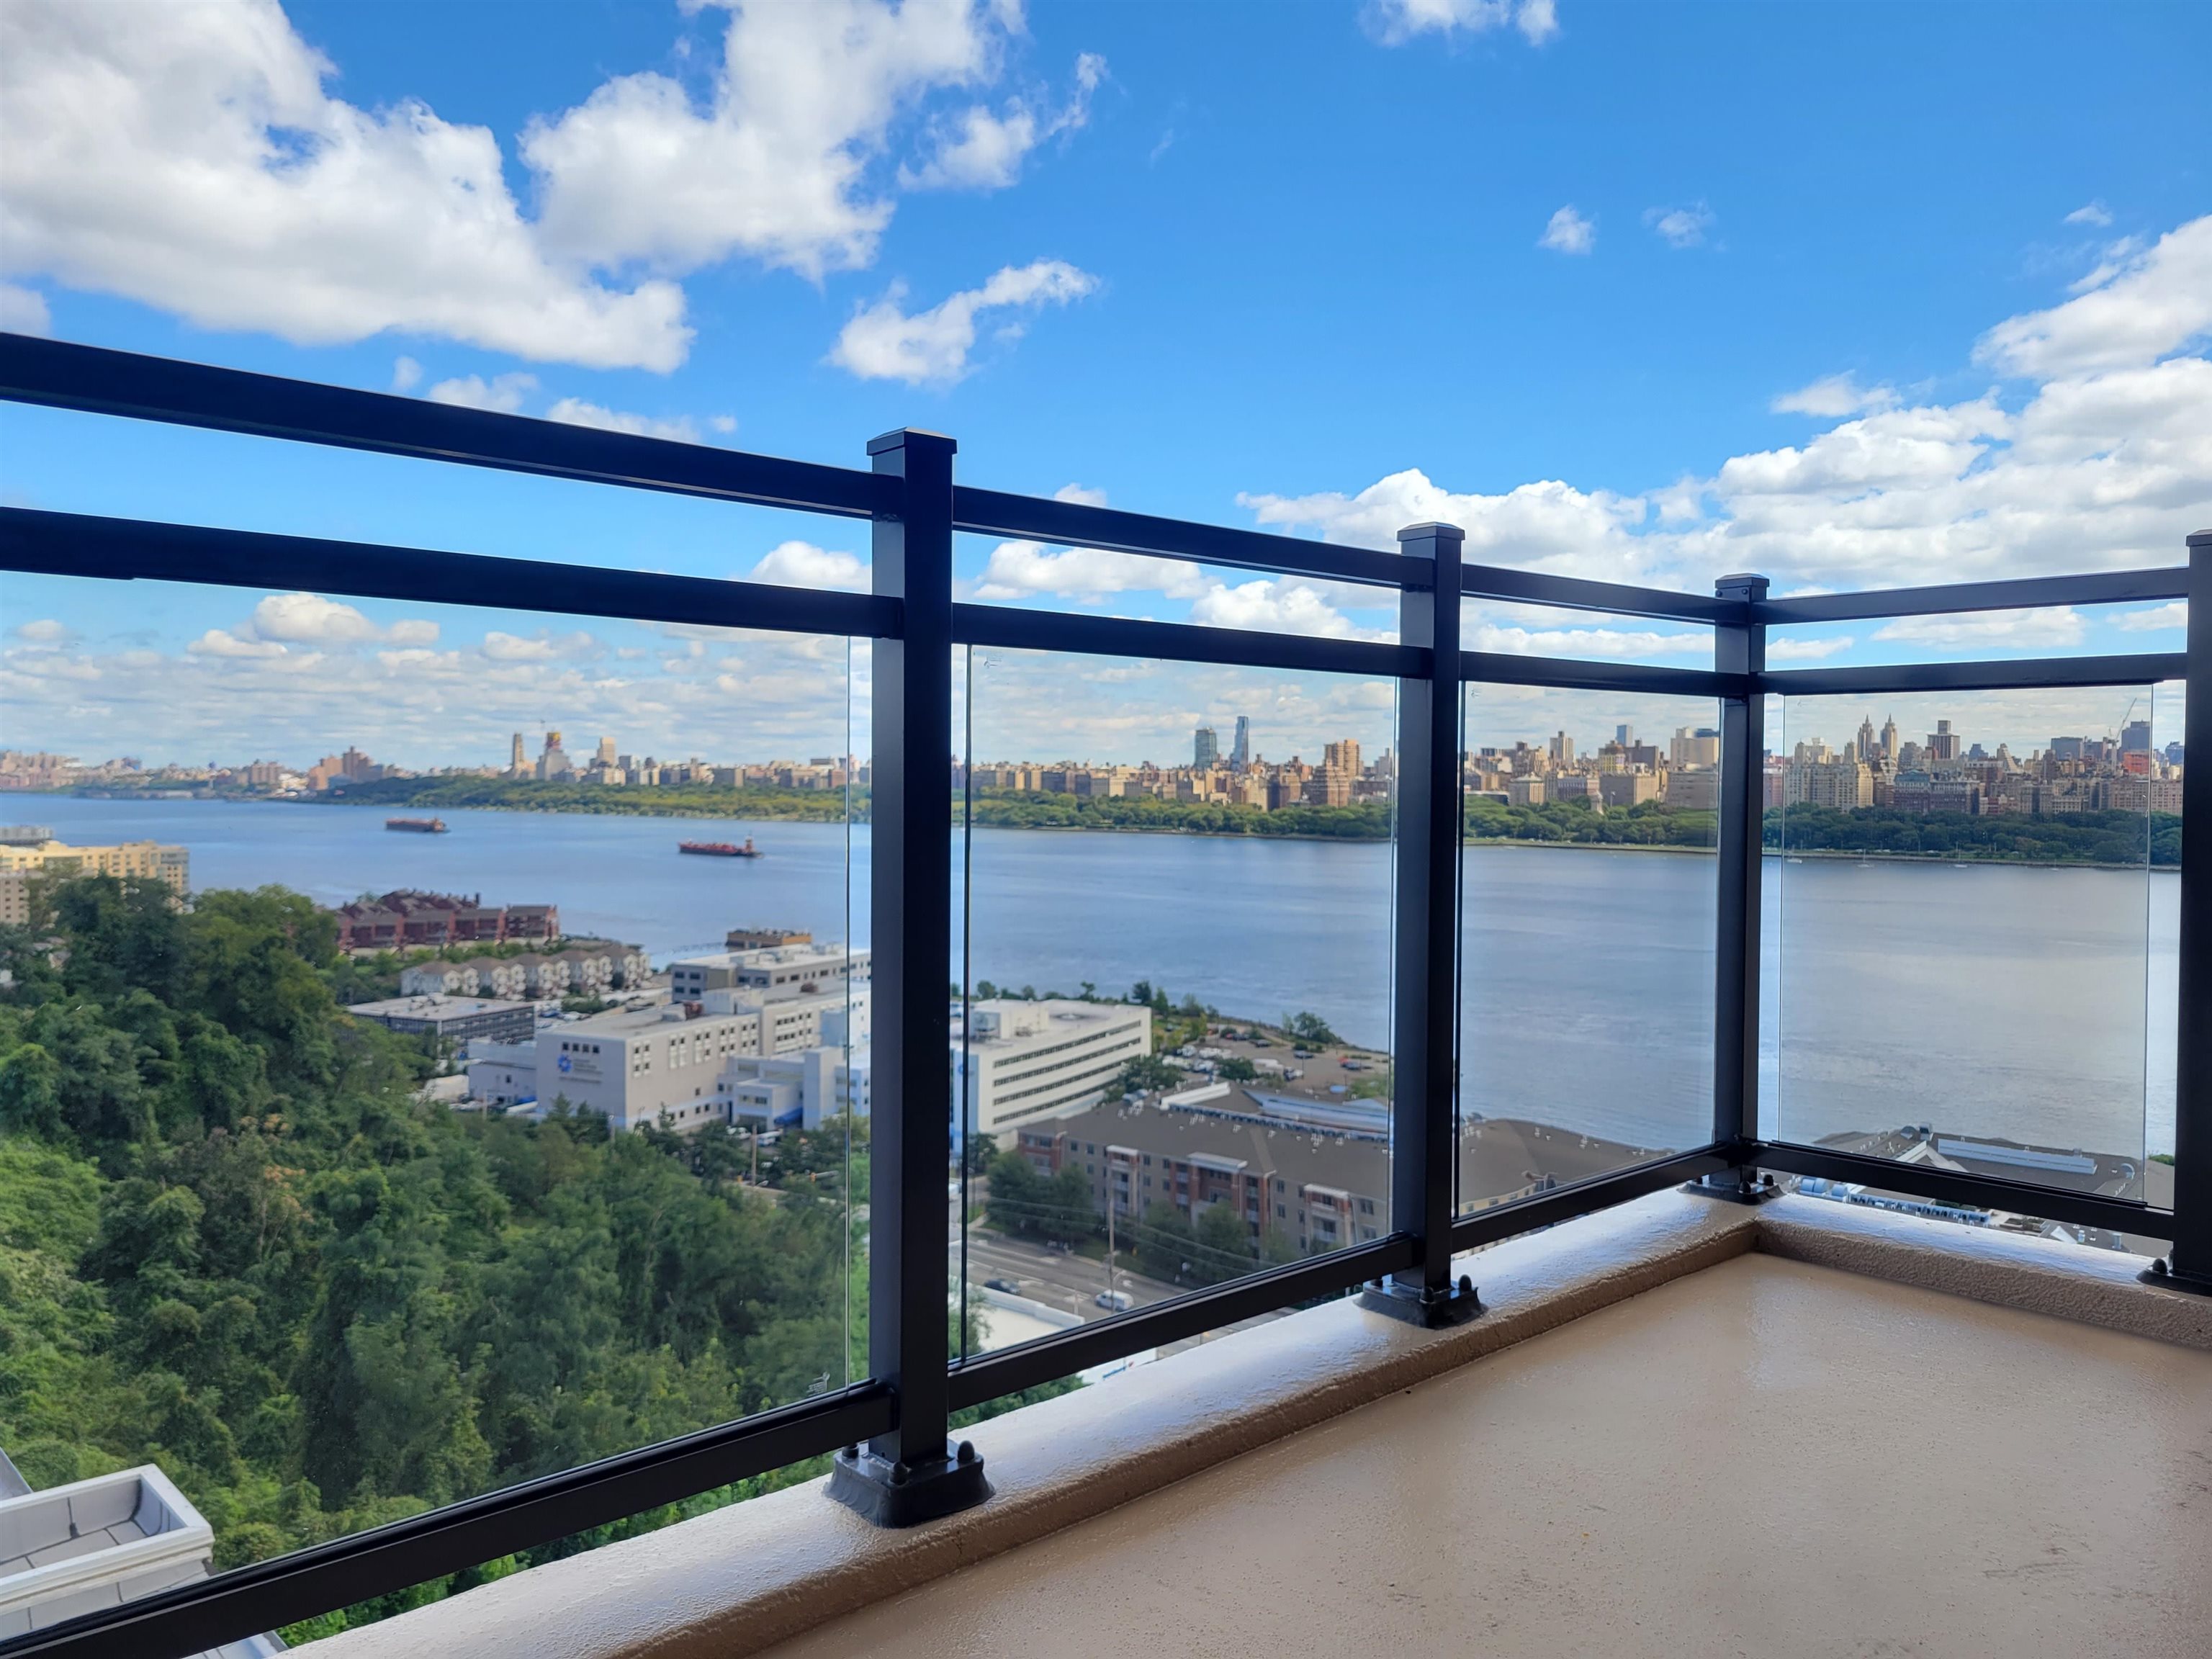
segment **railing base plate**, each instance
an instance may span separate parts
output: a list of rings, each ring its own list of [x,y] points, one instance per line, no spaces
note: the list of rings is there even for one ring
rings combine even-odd
[[[1782,1195],[1782,1191],[1771,1175],[1754,1178],[1747,1169],[1724,1171],[1683,1184],[1678,1190],[1706,1198],[1748,1206],[1761,1205]]]
[[[1455,1285],[1440,1293],[1427,1292],[1419,1286],[1401,1285],[1395,1279],[1372,1282],[1363,1291],[1359,1301],[1364,1309],[1426,1328],[1445,1328],[1466,1323],[1486,1311],[1469,1276],[1462,1275]]]
[[[2137,1276],[2141,1282],[2162,1288],[2185,1291],[2201,1296],[2212,1297],[2212,1276],[2174,1268],[2169,1258],[2161,1257],[2155,1260],[2151,1267]]]
[[[835,1455],[828,1494],[876,1525],[889,1528],[905,1528],[953,1514],[980,1504],[993,1495],[993,1488],[984,1475],[982,1462],[970,1442],[962,1442],[952,1455],[915,1464],[893,1463],[865,1447],[847,1446]]]

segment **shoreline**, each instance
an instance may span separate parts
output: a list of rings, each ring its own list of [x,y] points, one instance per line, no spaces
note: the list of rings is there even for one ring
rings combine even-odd
[[[1761,860],[1814,859],[1827,861],[2120,872],[2179,874],[2179,864],[1978,857],[1848,848],[1790,848],[1762,847]],[[1013,832],[1177,836],[1229,842],[1390,846],[1391,836],[1316,834],[1311,832],[1255,833],[1168,825],[976,823],[969,828]],[[451,812],[515,812],[547,816],[654,818],[711,822],[815,824],[828,827],[866,827],[868,820],[803,814],[735,814],[726,811],[620,809],[604,811],[577,811],[562,807],[509,804],[445,807]],[[237,795],[137,793],[112,794],[54,790],[9,792],[26,799],[38,796],[106,802],[392,808],[392,804],[352,799],[320,800]],[[1717,848],[1631,842],[1594,842],[1484,836],[1462,838],[1462,851],[1480,848],[1715,856]]]

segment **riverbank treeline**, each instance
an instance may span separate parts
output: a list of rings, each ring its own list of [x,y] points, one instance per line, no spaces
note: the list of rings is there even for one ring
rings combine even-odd
[[[1767,849],[2059,864],[2126,864],[2179,865],[2180,817],[2117,811],[2039,817],[1836,809],[1801,805],[1766,811],[1764,835]],[[739,789],[708,785],[613,787],[574,782],[466,776],[389,780],[349,786],[327,798],[332,804],[422,810],[481,809],[701,818],[866,823],[871,808],[867,790]],[[973,823],[984,827],[1382,842],[1393,834],[1393,807],[1386,802],[1262,808],[1157,799],[983,790],[973,795]],[[1472,796],[1463,804],[1463,830],[1470,842],[1706,849],[1717,843],[1717,813],[1672,809],[1657,801],[1600,812],[1578,801],[1522,806]]]
[[[1765,814],[1764,839],[1769,851],[1829,852],[1936,858],[1953,860],[2112,865],[2142,865],[2177,867],[2180,861],[2180,817],[2112,811],[2053,817],[1910,812],[1882,808],[1847,811],[1800,804]]]
[[[580,782],[454,775],[438,778],[391,779],[348,785],[325,797],[331,804],[447,810],[475,809],[655,817],[840,822],[850,813],[860,822],[866,817],[866,792],[856,791],[849,805],[846,791],[773,788],[735,788],[707,784],[609,786]]]
[[[229,1568],[801,1397],[866,1370],[866,1231],[842,1195],[867,1188],[866,1127],[787,1136],[757,1159],[735,1131],[610,1135],[604,1119],[557,1111],[544,1121],[454,1112],[415,1097],[433,1062],[422,1042],[345,1015],[333,918],[285,889],[201,891],[181,910],[159,883],[92,878],[33,885],[33,925],[0,931],[0,1441],[36,1488],[152,1462],[165,1469],[214,1526],[216,1565]],[[297,1626],[293,1636],[324,1633],[441,1595],[483,1577],[636,1532],[821,1471],[801,1465]]]

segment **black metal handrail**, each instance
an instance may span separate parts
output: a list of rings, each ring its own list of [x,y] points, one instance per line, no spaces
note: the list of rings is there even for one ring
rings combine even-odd
[[[1446,1309],[1450,1255],[1688,1180],[1765,1167],[1858,1181],[2173,1240],[2172,1281],[2212,1280],[2212,1021],[2182,1019],[2174,1209],[1759,1139],[1757,1062],[1764,698],[1766,695],[2152,684],[2212,662],[2212,534],[2191,538],[2187,568],[1770,599],[1760,577],[1725,578],[1711,597],[1463,563],[1455,527],[1415,526],[1393,553],[977,489],[952,482],[951,441],[913,431],[871,444],[872,470],[825,466],[45,340],[0,334],[0,400],[870,520],[872,592],[851,593],[19,508],[0,508],[0,570],[271,589],[875,639],[880,708],[874,724],[877,1037],[869,1382],[239,1570],[0,1645],[7,1652],[184,1655],[860,1441],[921,1486],[962,1477],[945,1437],[950,1412],[1247,1317],[1377,1281],[1416,1309]],[[958,644],[1358,673],[1399,682],[1401,864],[1394,916],[1399,980],[1390,1235],[996,1353],[947,1364],[942,1249],[950,1212],[939,1164],[951,1116],[941,1018],[945,885],[951,654]],[[1450,1189],[1456,998],[1449,928],[1457,927],[1458,690],[1490,683],[1712,697],[1723,705],[1713,1128],[1711,1143],[1583,1182],[1455,1215]],[[1009,536],[1395,589],[1401,598],[1399,643],[952,603],[951,550],[958,532]],[[2175,599],[2195,594],[2186,653],[1771,672],[1765,659],[1767,628],[1887,616]],[[1457,617],[1465,600],[1559,606],[1710,626],[1714,665],[1698,669],[1461,651]],[[2212,764],[2185,772],[2182,1006],[2212,1006]],[[2191,708],[2185,741],[2212,757],[2212,694]]]

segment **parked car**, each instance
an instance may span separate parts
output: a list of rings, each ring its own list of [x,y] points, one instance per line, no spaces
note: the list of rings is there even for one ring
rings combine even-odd
[[[986,1280],[986,1287],[1008,1294],[1018,1294],[1020,1291],[1019,1281],[1004,1278],[994,1278]]]
[[[1099,1292],[1093,1299],[1097,1307],[1115,1312],[1129,1310],[1133,1305],[1133,1300],[1127,1293],[1114,1291]]]

